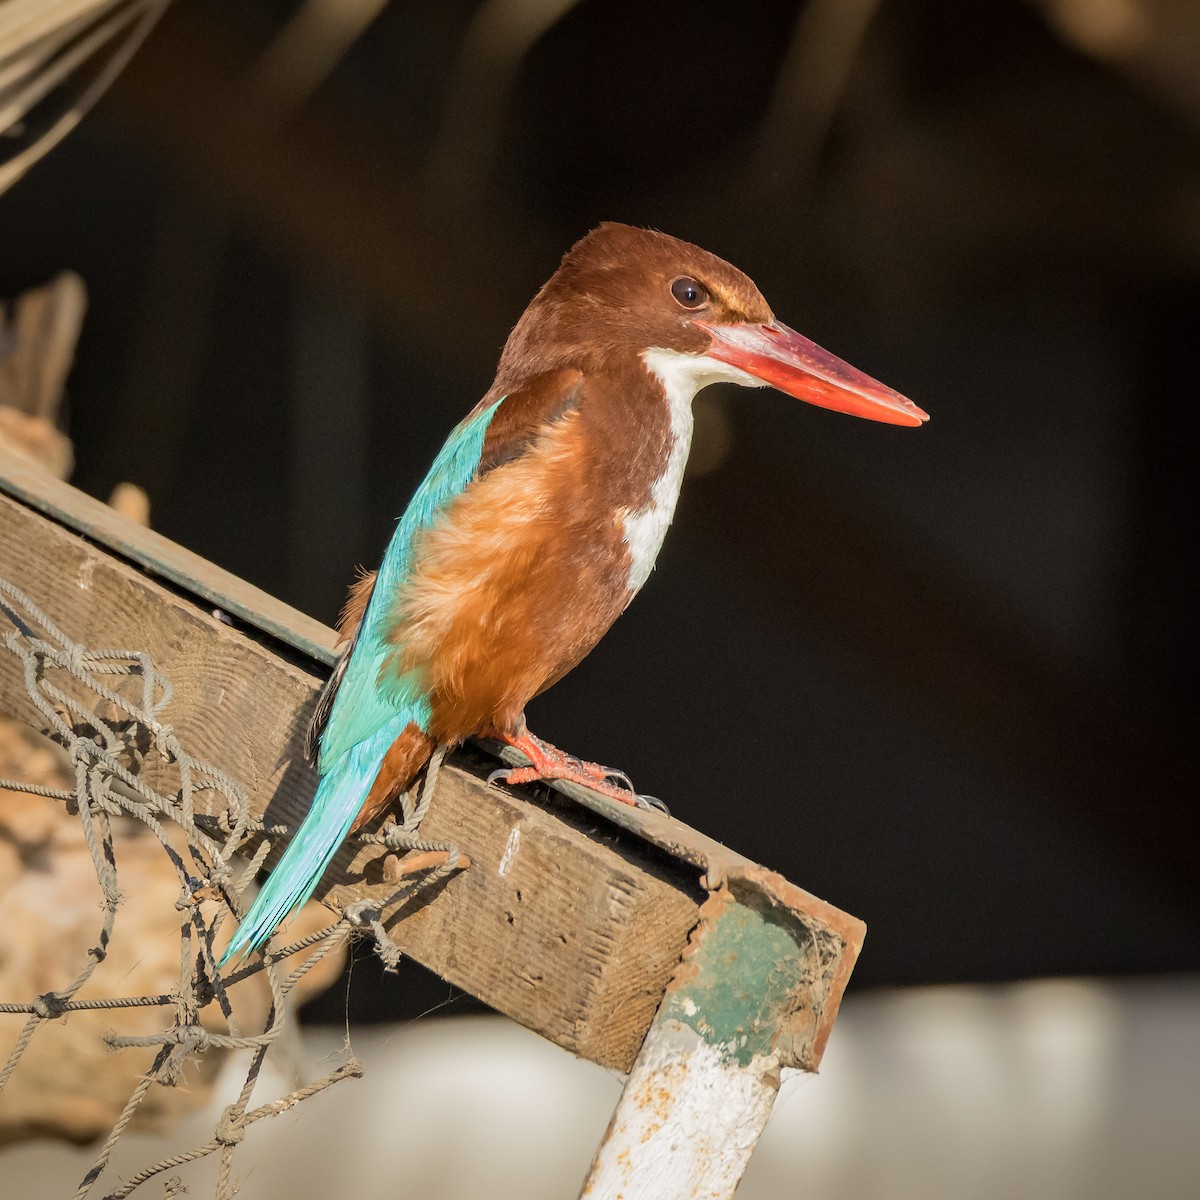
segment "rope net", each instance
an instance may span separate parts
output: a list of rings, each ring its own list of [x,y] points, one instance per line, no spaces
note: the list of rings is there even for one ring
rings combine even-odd
[[[386,967],[396,968],[401,954],[384,929],[383,911],[456,870],[460,857],[456,846],[419,839],[416,831],[431,799],[440,757],[436,755],[416,796],[403,797],[403,820],[361,840],[415,853],[398,892],[384,904],[357,901],[323,929],[281,947],[273,943],[249,965],[216,969],[222,925],[244,915],[243,893],[286,828],[253,816],[244,787],[214,764],[188,754],[163,716],[171,701],[172,684],[143,651],[82,648],[71,640],[24,592],[0,578],[0,626],[4,650],[20,660],[26,694],[47,733],[67,752],[75,786],[67,790],[0,780],[0,788],[58,799],[78,817],[102,897],[100,928],[76,974],[64,986],[22,1002],[0,1002],[0,1014],[22,1014],[28,1017],[0,1072],[2,1092],[40,1028],[74,1011],[155,1006],[173,1010],[171,1026],[149,1036],[106,1035],[108,1049],[150,1048],[155,1052],[75,1193],[76,1200],[90,1195],[108,1166],[114,1148],[154,1084],[177,1086],[187,1058],[211,1048],[250,1051],[250,1062],[238,1098],[225,1108],[209,1142],[147,1166],[104,1195],[105,1200],[122,1200],[151,1179],[212,1154],[219,1155],[216,1200],[230,1196],[233,1154],[251,1124],[285,1111],[343,1079],[362,1075],[362,1064],[353,1056],[328,1074],[271,1103],[248,1107],[267,1053],[292,1022],[287,1001],[297,983],[356,929],[372,932]],[[141,822],[156,838],[178,881],[179,978],[169,994],[76,999],[108,952],[122,900],[113,822],[123,817]],[[228,989],[260,971],[265,976],[271,1003],[261,1027],[241,1029]],[[232,856],[248,838],[257,843],[249,863],[235,873]],[[311,952],[288,972],[283,961],[304,949]],[[183,1184],[175,1177],[166,1180],[166,1195],[180,1194]],[[154,787],[143,778],[142,768],[153,765]]]

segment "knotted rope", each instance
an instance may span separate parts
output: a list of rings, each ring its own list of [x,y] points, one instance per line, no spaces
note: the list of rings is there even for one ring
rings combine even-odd
[[[286,1110],[340,1080],[362,1074],[362,1064],[354,1057],[320,1080],[297,1089],[278,1101],[246,1111],[266,1054],[288,1025],[287,997],[300,979],[356,929],[370,930],[387,969],[395,969],[401,954],[384,929],[382,915],[387,906],[454,871],[463,860],[454,844],[422,840],[417,832],[432,796],[444,753],[436,753],[417,794],[403,797],[402,820],[361,841],[411,853],[392,872],[400,890],[385,904],[353,903],[329,927],[284,946],[271,945],[261,959],[222,976],[214,959],[214,940],[226,916],[243,917],[242,894],[278,838],[290,832],[253,815],[243,786],[212,763],[189,754],[162,714],[171,701],[172,684],[143,651],[80,648],[24,592],[0,578],[0,617],[8,626],[0,642],[21,662],[25,691],[50,736],[68,752],[75,788],[59,789],[0,780],[1,788],[62,800],[78,815],[102,896],[101,928],[73,980],[26,1003],[0,1003],[0,1013],[29,1015],[0,1073],[2,1091],[40,1027],[73,1011],[161,1006],[175,1009],[172,1027],[148,1036],[109,1035],[109,1048],[153,1047],[159,1052],[133,1091],[77,1191],[76,1200],[88,1195],[106,1168],[117,1143],[153,1083],[176,1085],[187,1057],[213,1048],[251,1050],[251,1062],[239,1096],[222,1114],[213,1138],[202,1146],[151,1165],[108,1194],[105,1200],[121,1200],[153,1177],[216,1152],[221,1157],[215,1198],[225,1200],[230,1194],[232,1157],[249,1124]],[[178,986],[167,994],[75,1000],[106,954],[122,899],[111,818],[128,817],[141,821],[158,839],[179,881],[180,971]],[[261,1032],[241,1032],[228,997],[228,986],[264,971],[272,1005]],[[152,753],[170,767],[176,791],[151,788],[138,774],[143,761]],[[248,866],[235,879],[233,854],[252,835],[262,839]],[[201,1013],[216,1004],[228,1033],[214,1032],[201,1023]],[[314,944],[318,948],[285,977],[279,963]],[[179,1195],[183,1185],[175,1177],[166,1181],[166,1195]],[[172,841],[170,827],[181,831],[186,851]]]

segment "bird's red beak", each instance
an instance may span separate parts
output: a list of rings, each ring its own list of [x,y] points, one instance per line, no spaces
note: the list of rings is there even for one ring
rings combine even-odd
[[[926,413],[900,394],[869,377],[780,322],[765,324],[720,324],[695,321],[713,338],[709,356],[739,369],[788,394],[821,407],[885,423],[916,427],[929,419]]]

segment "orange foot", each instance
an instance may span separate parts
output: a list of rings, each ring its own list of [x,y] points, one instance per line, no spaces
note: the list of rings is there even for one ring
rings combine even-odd
[[[639,807],[661,807],[661,802],[638,796],[624,772],[583,760],[562,751],[524,729],[518,734],[492,728],[483,731],[481,736],[499,741],[518,749],[530,759],[530,766],[498,769],[489,775],[487,783],[500,782],[515,785],[539,781],[560,780],[574,782],[622,803]]]

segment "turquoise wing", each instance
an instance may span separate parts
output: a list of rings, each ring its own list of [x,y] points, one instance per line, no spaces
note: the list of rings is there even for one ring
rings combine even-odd
[[[374,781],[386,751],[411,721],[426,729],[430,705],[416,676],[380,682],[380,669],[396,647],[387,640],[394,597],[411,572],[415,538],[434,524],[449,503],[466,489],[476,474],[489,424],[501,401],[474,412],[452,432],[399,522],[379,572],[376,584],[321,738],[318,767],[322,777],[309,812],[237,930],[221,960],[221,966],[264,944],[289,913],[308,899],[348,833]]]
[[[448,504],[470,485],[478,466],[489,424],[502,400],[473,413],[452,432],[399,522],[385,556],[320,743],[318,769],[323,773],[352,747],[401,717],[401,730],[411,721],[426,729],[429,718],[429,704],[417,677],[388,678],[386,689],[380,683],[380,673],[386,659],[395,654],[396,646],[388,641],[395,597],[411,571],[414,544],[418,535],[431,527]]]

